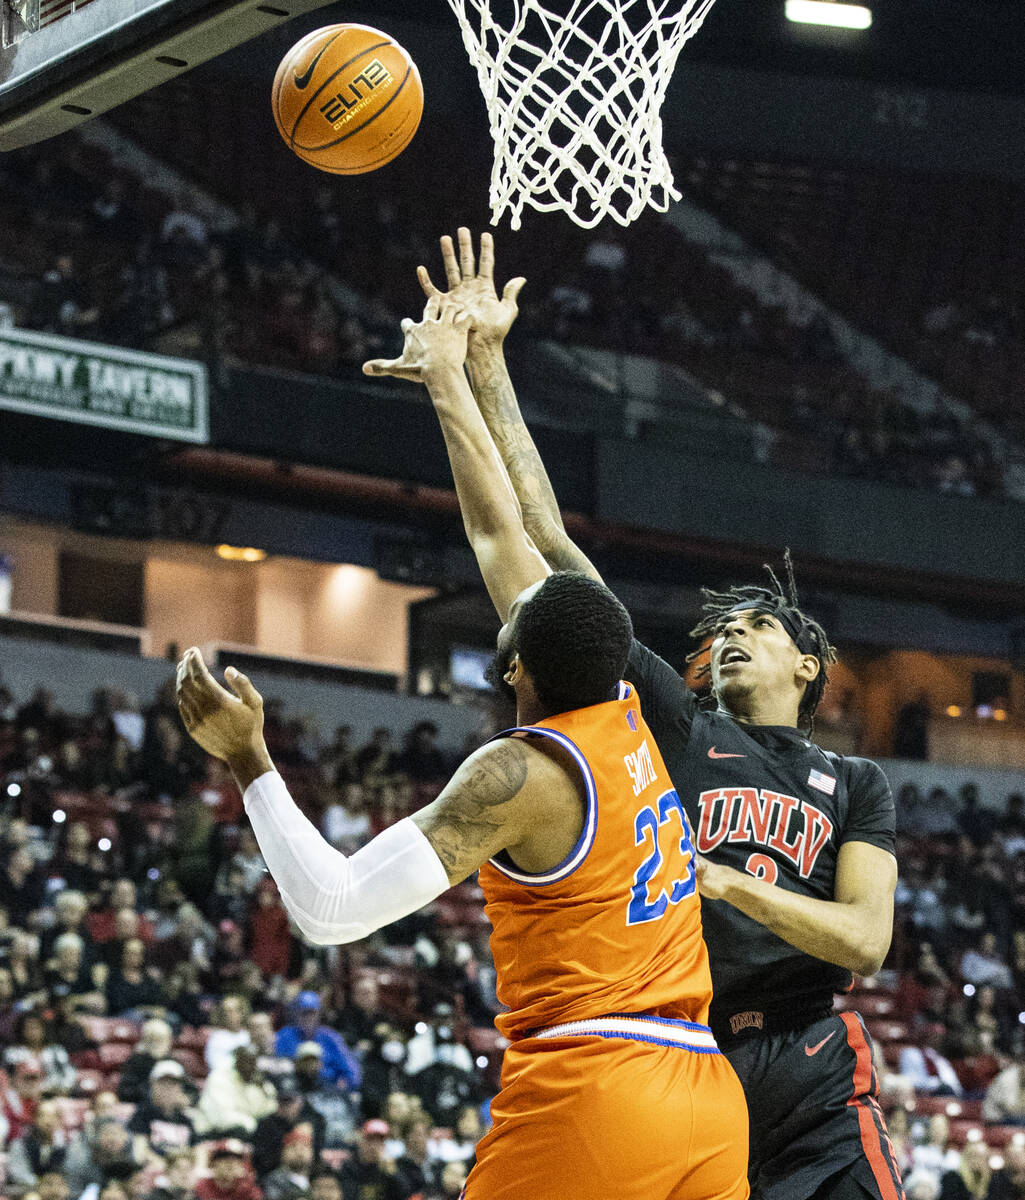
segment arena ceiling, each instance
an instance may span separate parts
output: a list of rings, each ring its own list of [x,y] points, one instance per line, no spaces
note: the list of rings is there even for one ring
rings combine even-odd
[[[1021,46],[1025,37],[1025,8],[1020,0],[858,0],[873,9],[873,28],[853,35],[846,31],[810,31],[786,22],[783,0],[718,0],[697,37],[686,47],[685,54],[725,64],[815,74],[852,76],[920,86],[937,86],[1025,94],[1025,79],[1020,69]],[[322,10],[329,20],[351,20],[354,7],[439,23],[453,20],[446,0],[363,0]]]

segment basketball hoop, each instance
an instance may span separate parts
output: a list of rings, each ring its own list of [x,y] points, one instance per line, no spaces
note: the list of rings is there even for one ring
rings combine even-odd
[[[508,211],[513,229],[519,229],[525,204],[541,211],[565,211],[577,224],[590,229],[608,215],[624,226],[635,220],[647,206],[666,212],[670,200],[679,198],[662,146],[661,106],[681,48],[700,26],[715,0],[562,0],[561,13],[545,6],[544,0],[450,0],[487,105],[496,154],[489,191],[493,225]]]

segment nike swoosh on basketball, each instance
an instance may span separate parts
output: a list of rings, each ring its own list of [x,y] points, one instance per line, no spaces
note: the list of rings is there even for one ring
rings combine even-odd
[[[819,1042],[813,1046],[805,1045],[804,1049],[806,1056],[811,1057],[818,1053],[822,1048],[835,1034],[835,1029]]]
[[[714,746],[707,751],[709,759],[741,758],[747,756],[742,754],[722,752],[717,752]]]
[[[293,72],[294,84],[297,89],[302,90],[307,87],[317,64],[330,43],[326,43],[319,51],[302,75]]]

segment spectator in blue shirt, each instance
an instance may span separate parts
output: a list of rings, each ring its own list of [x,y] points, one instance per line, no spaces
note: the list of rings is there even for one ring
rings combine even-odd
[[[276,1040],[276,1053],[293,1059],[301,1043],[313,1041],[322,1050],[321,1080],[326,1083],[344,1083],[350,1090],[359,1090],[361,1083],[361,1066],[357,1057],[337,1032],[320,1023],[321,1009],[319,996],[313,991],[302,991],[295,1001],[295,1021],[278,1032]]]

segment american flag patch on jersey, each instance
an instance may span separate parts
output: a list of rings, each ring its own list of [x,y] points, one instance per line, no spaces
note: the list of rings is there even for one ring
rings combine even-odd
[[[808,785],[828,795],[833,795],[836,785],[836,779],[817,770],[811,769],[808,779]]]

